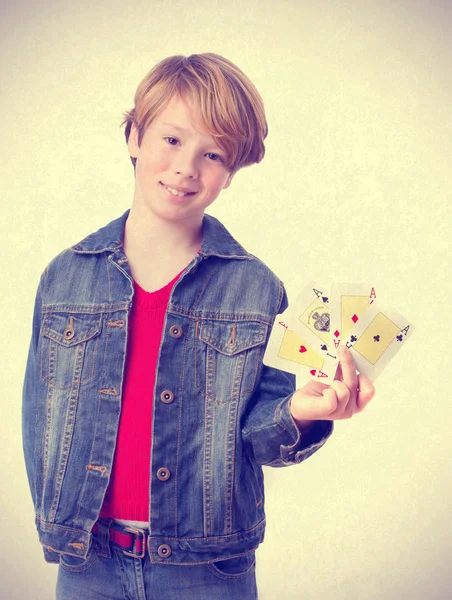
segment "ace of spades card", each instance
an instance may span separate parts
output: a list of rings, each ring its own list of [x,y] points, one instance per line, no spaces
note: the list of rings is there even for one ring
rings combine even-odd
[[[296,299],[293,305],[290,306],[284,314],[291,329],[310,345],[316,353],[324,356],[326,360],[338,363],[337,353],[331,342],[330,323],[330,293],[323,287],[311,281],[301,292]]]
[[[399,313],[387,307],[382,307],[380,303],[369,308],[349,333],[343,340],[343,344],[349,348],[353,356],[358,371],[366,376],[373,382],[382,372],[395,355],[406,342],[413,332],[415,326]]]

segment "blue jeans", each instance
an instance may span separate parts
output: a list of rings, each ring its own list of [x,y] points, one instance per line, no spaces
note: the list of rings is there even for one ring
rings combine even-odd
[[[255,551],[251,551],[240,557],[197,565],[152,564],[147,551],[142,559],[126,555],[121,548],[107,538],[101,539],[93,534],[86,560],[66,554],[61,554],[56,589],[56,600],[233,600],[258,600],[255,571]]]

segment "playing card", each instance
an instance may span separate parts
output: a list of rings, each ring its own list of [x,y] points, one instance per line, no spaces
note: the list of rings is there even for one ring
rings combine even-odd
[[[354,284],[335,284],[331,286],[330,307],[330,327],[331,337],[334,347],[337,348],[350,331],[359,321],[370,306],[374,305],[377,297],[374,286],[362,283]]]
[[[315,352],[330,360],[338,362],[337,353],[331,341],[330,328],[330,319],[329,292],[323,287],[311,282],[300,293],[293,304],[285,312],[285,319],[291,329],[312,347]]]
[[[382,307],[380,301],[377,305],[370,307],[363,315],[347,336],[343,337],[343,344],[350,348],[356,364],[357,370],[368,377],[373,381],[378,377],[390,361],[405,343],[415,328],[407,319],[397,312],[387,307]]]
[[[284,320],[287,310],[282,314],[277,315],[273,326],[268,344],[263,359],[263,363],[268,366],[283,370],[301,377],[319,380],[329,385],[333,382],[337,367],[337,362],[330,360],[318,353],[306,342],[292,330]]]

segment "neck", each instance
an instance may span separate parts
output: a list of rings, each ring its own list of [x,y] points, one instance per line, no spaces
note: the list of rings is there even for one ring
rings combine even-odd
[[[132,205],[125,226],[123,243],[125,251],[130,250],[154,255],[170,256],[195,253],[202,243],[202,217],[170,221],[159,217],[144,207]]]

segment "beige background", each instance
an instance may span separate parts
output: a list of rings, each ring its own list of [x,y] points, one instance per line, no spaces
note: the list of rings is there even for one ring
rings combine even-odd
[[[251,77],[264,98],[270,130],[264,163],[243,170],[210,209],[249,251],[259,256],[284,280],[292,300],[308,280],[376,282],[380,297],[418,326],[413,337],[378,380],[375,400],[364,414],[337,424],[334,436],[322,450],[302,465],[280,470],[266,469],[268,527],[265,543],[259,548],[257,572],[261,600],[346,600],[449,599],[452,587],[448,580],[452,528],[450,510],[451,395],[450,390],[450,270],[451,264],[452,102],[452,2],[447,0],[203,1],[67,2],[26,0],[8,6],[2,1],[0,25],[1,80],[0,121],[2,155],[0,163],[1,199],[3,353],[0,465],[1,528],[0,558],[2,586],[9,598],[53,599],[58,567],[45,563],[33,521],[33,509],[23,461],[20,425],[21,392],[36,288],[43,268],[56,254],[124,212],[131,204],[134,174],[119,125],[123,110],[130,108],[137,84],[156,62],[169,55],[213,51],[231,59]]]

